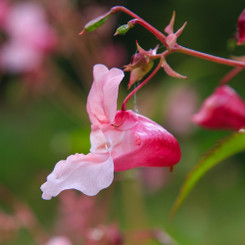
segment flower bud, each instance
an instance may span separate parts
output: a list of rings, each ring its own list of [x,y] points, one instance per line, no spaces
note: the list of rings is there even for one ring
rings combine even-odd
[[[132,26],[128,24],[125,24],[123,25],[119,27],[118,27],[114,35],[115,36],[119,34],[120,35],[125,35],[132,27]]]
[[[132,56],[130,64],[126,66],[125,71],[130,71],[130,80],[128,85],[128,89],[136,82],[141,80],[151,69],[153,66],[154,62],[148,57],[140,53],[138,53]]]
[[[192,119],[194,123],[195,123],[206,128],[213,129],[219,129],[238,130],[245,127],[245,103],[233,89],[227,85],[222,85],[216,89],[214,93],[205,100],[201,108],[198,113],[194,115]]]
[[[85,32],[90,32],[95,30],[104,24],[106,21],[111,15],[111,13],[109,12],[104,15],[98,17],[88,22],[84,27],[84,28],[80,34],[81,35]]]
[[[240,45],[244,45],[245,43],[245,8],[239,17],[238,20],[238,43],[236,44]]]

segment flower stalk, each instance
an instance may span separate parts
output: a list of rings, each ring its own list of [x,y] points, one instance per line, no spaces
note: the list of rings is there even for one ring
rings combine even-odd
[[[122,111],[126,111],[127,109],[126,105],[129,99],[140,89],[150,80],[151,80],[152,77],[158,72],[162,65],[162,59],[161,59],[157,66],[151,74],[142,82],[132,91],[130,92],[123,102],[121,109]]]

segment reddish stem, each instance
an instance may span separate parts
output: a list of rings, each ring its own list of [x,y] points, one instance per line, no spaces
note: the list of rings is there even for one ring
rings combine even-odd
[[[141,83],[130,93],[128,95],[124,100],[122,106],[121,110],[124,111],[126,111],[126,105],[129,99],[140,89],[157,73],[161,67],[162,63],[162,60],[160,60],[159,64],[157,66],[151,74]]]
[[[137,23],[141,25],[148,30],[163,43],[164,46],[167,47],[166,40],[165,42],[166,36],[164,34],[151,25],[146,21],[142,18],[126,8],[122,6],[114,6],[110,11],[111,13],[122,12],[123,12],[130,16],[134,18],[133,22],[130,23],[135,24]]]
[[[220,85],[224,85],[228,83],[231,79],[241,72],[243,69],[242,67],[236,67],[234,68],[221,79],[220,84]]]
[[[233,66],[245,68],[245,62],[238,61],[229,59],[223,58],[208,54],[193,50],[182,46],[178,45],[178,47],[173,51],[183,53],[189,55],[204,59],[214,62],[230,66]]]

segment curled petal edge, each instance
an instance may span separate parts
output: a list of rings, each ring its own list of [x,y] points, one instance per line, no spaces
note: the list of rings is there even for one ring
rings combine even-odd
[[[80,191],[89,196],[94,196],[101,190],[108,187],[112,183],[114,176],[114,165],[112,157],[109,153],[97,154],[90,153],[86,155],[82,154],[77,154],[69,156],[66,160],[59,161],[56,165],[52,173],[47,177],[47,181],[41,186],[41,190],[43,191],[42,198],[46,200],[50,200],[51,198],[56,196],[62,191],[68,189],[75,189]]]

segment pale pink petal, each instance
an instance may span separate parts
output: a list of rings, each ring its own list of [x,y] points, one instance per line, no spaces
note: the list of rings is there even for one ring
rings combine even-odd
[[[93,83],[98,84],[100,84],[102,79],[103,79],[104,75],[108,73],[109,71],[109,70],[105,65],[101,64],[96,64],[95,66],[94,64],[93,71],[93,76],[94,80]]]
[[[124,74],[122,70],[116,68],[112,68],[106,76],[105,78],[106,82],[104,84],[103,89],[103,93],[104,99],[103,97],[104,107],[104,111],[106,116],[110,123],[113,123],[115,116],[117,112],[117,104],[118,92],[119,86],[124,76]]]
[[[93,153],[106,153],[111,147],[111,143],[110,145],[109,139],[106,138],[100,126],[92,125],[91,129],[90,138],[91,145],[90,152]]]
[[[104,80],[103,78],[109,71],[107,67],[103,65],[98,64],[94,66],[93,70],[93,74],[94,80],[89,93],[87,100],[87,110],[90,120],[92,124],[100,124],[100,122],[107,121],[107,120],[104,113],[103,104],[103,85]]]
[[[104,123],[112,123],[116,114],[117,107],[117,103],[118,91],[119,85],[124,75],[123,71],[116,68],[109,70],[103,65],[99,64],[94,66],[94,72],[93,70],[94,80],[90,92],[88,96],[87,105],[87,109],[91,123],[97,125]]]
[[[87,155],[77,154],[69,156],[66,160],[59,161],[56,165],[52,173],[47,177],[47,181],[40,187],[43,192],[42,198],[47,200],[53,197],[58,195],[62,191],[68,189],[75,189],[80,191],[89,196],[95,195],[101,190],[109,186],[112,182],[114,175],[114,169],[113,160],[109,153],[101,154],[93,154],[91,153]]]

